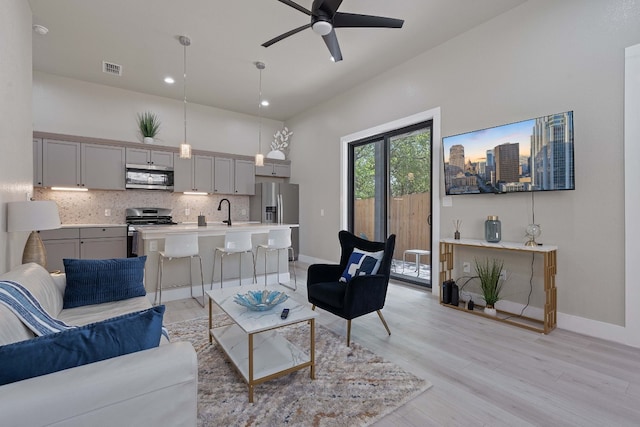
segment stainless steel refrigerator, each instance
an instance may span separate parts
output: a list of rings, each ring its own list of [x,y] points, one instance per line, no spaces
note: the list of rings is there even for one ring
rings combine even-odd
[[[255,195],[250,196],[250,220],[264,223],[285,224],[298,224],[299,218],[299,184],[271,182],[255,183]],[[297,260],[299,251],[299,228],[292,228],[292,245],[294,249],[295,257]]]

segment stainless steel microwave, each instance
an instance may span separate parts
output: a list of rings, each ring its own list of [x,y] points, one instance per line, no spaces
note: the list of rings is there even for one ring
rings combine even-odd
[[[130,189],[173,190],[174,182],[174,173],[173,168],[164,166],[131,164],[126,164],[125,188]]]

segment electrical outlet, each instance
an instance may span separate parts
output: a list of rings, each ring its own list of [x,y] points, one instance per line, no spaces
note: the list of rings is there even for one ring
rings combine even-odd
[[[184,211],[185,215],[188,216],[190,215],[190,208],[186,208]]]
[[[470,273],[471,271],[471,266],[470,262],[463,262],[463,272],[466,273]]]
[[[111,215],[111,209],[105,209],[104,213],[105,217],[110,217]]]
[[[501,269],[500,278],[502,280],[506,280],[507,271],[504,268],[502,271]]]
[[[246,209],[241,209],[241,215],[243,215],[243,216],[247,214],[247,213]]]
[[[320,211],[320,215],[322,218],[325,214],[325,213],[324,209],[321,209]]]

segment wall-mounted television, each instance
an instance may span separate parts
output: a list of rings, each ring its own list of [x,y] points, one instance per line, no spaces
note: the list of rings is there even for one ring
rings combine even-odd
[[[549,115],[523,121],[446,137],[442,139],[443,145],[445,190],[448,195],[495,193],[493,194],[536,191],[575,190],[573,110],[562,113]]]

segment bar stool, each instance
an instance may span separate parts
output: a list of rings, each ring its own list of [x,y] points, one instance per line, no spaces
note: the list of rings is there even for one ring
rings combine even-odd
[[[260,249],[263,249],[264,253],[264,258],[265,268],[264,272],[265,280],[265,287],[267,284],[267,256],[269,252],[276,251],[278,256],[277,273],[279,281],[280,255],[280,250],[287,250],[287,256],[291,255],[290,259],[293,261],[294,267],[293,271],[294,277],[294,287],[279,282],[279,284],[293,290],[297,290],[297,281],[295,267],[295,255],[291,240],[291,228],[287,228],[285,229],[273,229],[269,230],[267,244],[261,244],[256,247],[256,260],[254,264],[254,276],[256,275],[255,271],[255,267]]]
[[[164,267],[164,259],[170,261],[174,259],[178,259],[189,258],[189,271],[190,277],[189,282],[191,295],[203,308],[205,299],[202,261],[199,253],[198,234],[168,234],[165,239],[165,246],[163,251],[159,251],[158,280],[156,292],[154,299],[154,305],[158,299],[158,304],[161,304],[162,292],[162,275]],[[202,296],[202,303],[198,298],[193,295],[192,280],[192,260],[195,256],[198,258],[200,265]]]
[[[220,287],[223,287],[223,260],[226,255],[240,254],[239,269],[239,277],[240,285],[242,285],[242,254],[247,253],[251,254],[253,263],[255,264],[252,248],[251,233],[246,231],[236,231],[234,232],[227,232],[225,235],[224,247],[215,247],[214,254],[211,289],[212,289],[215,276],[215,266],[217,255],[220,252]]]

